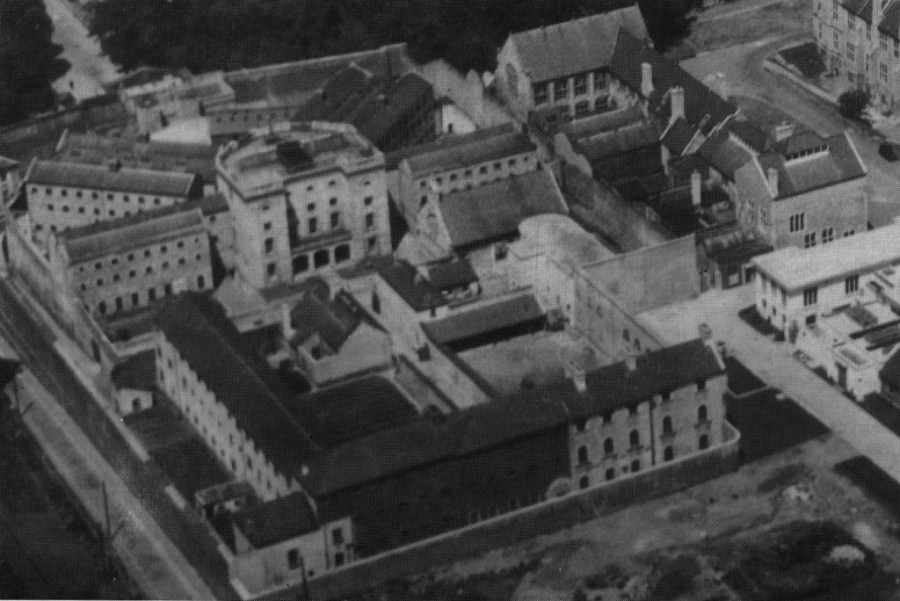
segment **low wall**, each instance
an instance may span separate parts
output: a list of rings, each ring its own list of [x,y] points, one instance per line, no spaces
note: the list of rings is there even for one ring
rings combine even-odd
[[[737,467],[740,433],[725,422],[725,442],[721,445],[599,486],[503,515],[467,528],[435,537],[370,558],[365,558],[310,581],[311,599],[340,599],[384,582],[472,556],[494,549],[512,545],[527,539],[565,529],[628,507],[670,494],[731,472]],[[299,586],[292,587],[260,597],[267,599],[296,599],[301,590]]]

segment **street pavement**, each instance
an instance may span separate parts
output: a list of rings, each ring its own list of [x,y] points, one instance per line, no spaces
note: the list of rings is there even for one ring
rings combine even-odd
[[[51,434],[35,432],[40,441],[49,443],[66,438],[76,441],[63,449],[73,449],[83,454],[80,465],[97,466],[100,459],[107,464],[98,475],[75,471],[86,483],[88,496],[100,482],[107,481],[110,492],[116,494],[119,520],[134,523],[122,528],[123,543],[135,547],[131,559],[138,558],[137,563],[129,565],[129,556],[123,556],[126,565],[139,571],[144,570],[161,582],[158,595],[173,595],[177,598],[200,598],[237,599],[238,595],[228,582],[227,566],[216,548],[216,543],[198,517],[178,510],[163,490],[170,480],[151,462],[143,462],[134,454],[126,441],[51,342],[52,335],[19,298],[20,292],[15,291],[6,280],[0,280],[0,333],[12,346],[25,365],[48,392],[47,396],[36,393],[35,400],[50,400],[43,405],[49,415],[57,418]],[[158,556],[158,560],[143,561],[144,553],[149,557]],[[134,575],[137,581],[146,576],[139,573]],[[71,457],[70,451],[60,457]],[[117,486],[113,476],[123,485]],[[196,573],[204,575],[202,582]]]
[[[118,68],[103,53],[98,39],[90,37],[88,30],[74,15],[64,0],[44,0],[48,14],[53,22],[54,30],[53,41],[63,46],[64,50],[61,56],[71,63],[71,69],[53,84],[56,91],[62,93],[69,92],[79,101],[104,93],[102,85],[118,77]]]
[[[715,290],[706,292],[695,299],[647,312],[639,317],[643,324],[654,329],[671,345],[697,337],[700,324],[705,323],[711,328],[713,339],[724,341],[729,353],[769,385],[780,390],[864,455],[868,457],[895,480],[900,482],[900,439],[857,404],[842,394],[838,389],[814,374],[793,356],[794,347],[786,342],[778,343],[760,334],[738,316],[738,310],[753,304],[753,285],[747,285],[726,291]]]

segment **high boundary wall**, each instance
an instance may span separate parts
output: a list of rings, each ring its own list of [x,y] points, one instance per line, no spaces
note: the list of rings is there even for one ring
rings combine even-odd
[[[717,447],[702,451],[590,489],[575,491],[566,496],[521,509],[460,530],[438,536],[373,557],[362,559],[309,581],[311,600],[341,599],[384,582],[421,572],[435,566],[443,565],[495,549],[506,547],[534,537],[566,529],[599,517],[682,490],[733,471],[737,468],[740,434],[725,421],[725,442]],[[257,599],[293,601],[300,593],[300,586],[295,585],[279,591],[262,595]]]
[[[442,59],[438,59],[423,65],[416,65],[410,62],[410,67],[431,84],[437,97],[447,97],[481,129],[508,123],[514,123],[515,119],[501,104],[491,97],[480,76],[472,70],[465,77],[451,65]]]
[[[648,220],[641,212],[621,198],[614,190],[594,180],[587,174],[575,167],[563,164],[560,168],[561,188],[568,202],[572,218],[589,231],[599,234],[620,250],[626,252],[649,246],[655,246],[670,240],[670,234],[659,225]]]

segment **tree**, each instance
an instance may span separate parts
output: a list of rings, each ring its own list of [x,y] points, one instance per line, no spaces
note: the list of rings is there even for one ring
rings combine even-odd
[[[862,113],[868,105],[870,101],[870,94],[866,91],[862,89],[852,89],[840,95],[838,99],[841,114],[850,119],[859,120],[862,118]]]

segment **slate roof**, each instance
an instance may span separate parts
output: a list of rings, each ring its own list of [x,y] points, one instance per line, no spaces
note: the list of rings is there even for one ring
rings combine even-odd
[[[295,305],[290,314],[292,325],[296,331],[295,340],[304,341],[316,334],[336,353],[364,321],[375,327],[379,326],[369,319],[365,311],[348,291],[340,290],[331,301],[327,298],[323,299],[313,294],[304,294],[303,298]]]
[[[879,372],[879,379],[883,382],[888,384],[895,388],[900,388],[900,350],[896,350],[887,360]]]
[[[900,4],[887,0],[883,0],[883,16],[882,20],[879,24],[879,31],[896,39],[900,39]],[[864,20],[867,24],[871,24],[872,20],[873,3],[872,0],[843,0],[842,5],[851,13]]]
[[[418,418],[419,414],[407,398],[391,381],[379,376],[369,376],[342,384],[325,388],[299,396],[285,405],[287,409],[299,423],[303,424],[312,437],[321,447],[328,449],[377,432],[400,426]]]
[[[642,122],[624,126],[616,130],[598,133],[578,141],[577,145],[581,153],[591,163],[657,144],[660,142],[660,131],[654,123]]]
[[[636,4],[625,8],[527,31],[511,34],[510,38],[517,50],[524,69],[535,83],[607,67],[612,56],[617,33],[621,30],[626,30],[639,39],[649,39],[645,24],[639,8]]]
[[[387,256],[373,259],[374,268],[381,278],[416,312],[420,312],[438,308],[447,304],[447,300],[427,279],[420,274],[417,269],[406,261]]]
[[[470,144],[497,136],[513,133],[517,131],[512,123],[505,123],[501,125],[476,130],[465,134],[446,134],[435,140],[414,146],[409,146],[385,153],[385,160],[386,170],[390,171],[396,169],[402,160],[418,155],[444,150],[455,147]]]
[[[142,212],[126,217],[98,222],[88,225],[65,230],[58,235],[68,253],[70,264],[74,265],[100,257],[121,253],[125,251],[196,233],[206,235],[201,212],[195,203],[183,203]]]
[[[758,153],[763,153],[771,151],[775,143],[774,137],[768,132],[764,130],[749,120],[731,120],[725,127],[743,142],[753,149]]]
[[[691,125],[683,118],[678,117],[666,130],[661,140],[662,144],[667,147],[673,156],[680,156],[697,134],[697,129]]]
[[[569,401],[568,407],[572,417],[588,417],[611,411],[644,401],[655,394],[676,389],[723,374],[724,368],[715,352],[698,339],[635,356],[635,371],[629,370],[624,362],[601,367],[586,374],[587,393]]]
[[[702,83],[681,68],[676,61],[660,54],[647,45],[640,39],[623,29],[619,32],[610,66],[611,73],[633,91],[640,93],[642,78],[642,64],[647,63],[651,65],[654,89],[649,98],[649,105],[666,123],[670,114],[670,101],[667,93],[673,87],[678,86],[684,89],[685,115],[687,122],[708,134],[715,125],[723,122],[738,111],[736,107],[720,97]]]
[[[30,169],[27,180],[28,184],[60,186],[65,186],[96,190],[108,190],[152,195],[171,196],[188,196],[198,176],[191,174],[124,167],[115,171],[105,166],[49,161],[35,161]]]
[[[542,169],[466,190],[458,191],[445,195],[438,204],[453,247],[462,247],[516,234],[519,223],[525,218],[535,215],[548,213],[567,214],[566,206],[551,173]]]
[[[308,434],[285,407],[295,396],[261,357],[249,348],[237,329],[225,314],[224,309],[213,299],[203,294],[187,292],[166,300],[155,316],[157,327],[207,387],[235,418],[239,426],[280,473],[299,477],[303,467],[315,453],[320,451]]]
[[[132,389],[149,390],[154,386],[156,375],[155,354],[153,350],[148,350],[129,357],[114,367],[111,374],[113,385],[118,389],[128,388]]]
[[[477,282],[479,278],[474,270],[470,261],[464,258],[448,262],[435,264],[428,267],[428,279],[435,288],[442,291],[447,291],[457,287],[464,286]]]
[[[447,415],[425,415],[409,423],[340,445],[318,459],[310,477],[304,483],[316,497],[332,494],[380,478],[396,475],[420,466],[473,453],[530,435],[565,426],[570,420],[595,416],[644,401],[653,395],[723,374],[724,368],[713,350],[698,339],[638,356],[635,371],[630,372],[622,362],[589,372],[586,377],[587,391],[580,394],[571,381],[567,380],[519,393],[513,397],[475,406]]]
[[[261,548],[315,531],[320,527],[314,510],[305,494],[299,492],[241,510],[231,514],[231,520],[255,548]]]
[[[419,102],[426,98],[433,99],[434,94],[431,85],[418,74],[408,73],[393,82],[372,73],[353,63],[337,73],[324,84],[320,92],[298,109],[293,119],[300,121],[318,120],[351,123],[364,136],[377,145],[397,124],[402,123],[418,110]]]
[[[467,135],[461,136],[450,144],[412,155],[407,160],[414,178],[420,178],[432,174],[465,167],[536,150],[536,146],[526,134],[515,131],[498,131],[496,135],[488,137]]]
[[[528,294],[452,315],[443,319],[422,324],[422,327],[432,340],[440,344],[448,344],[519,324],[542,318],[545,314],[533,295]]]
[[[814,134],[802,136],[801,140],[792,145],[787,139],[778,146],[792,152],[798,152],[825,142],[828,146],[828,151],[818,156],[806,157],[796,161],[786,161],[784,155],[775,153],[762,155],[758,159],[764,174],[770,167],[779,171],[779,199],[785,198],[827,186],[866,176],[866,170],[848,135],[844,132],[823,140]]]
[[[696,154],[703,159],[730,181],[734,181],[735,171],[754,157],[739,144],[730,138],[727,129],[723,128],[712,135],[700,146]]]

